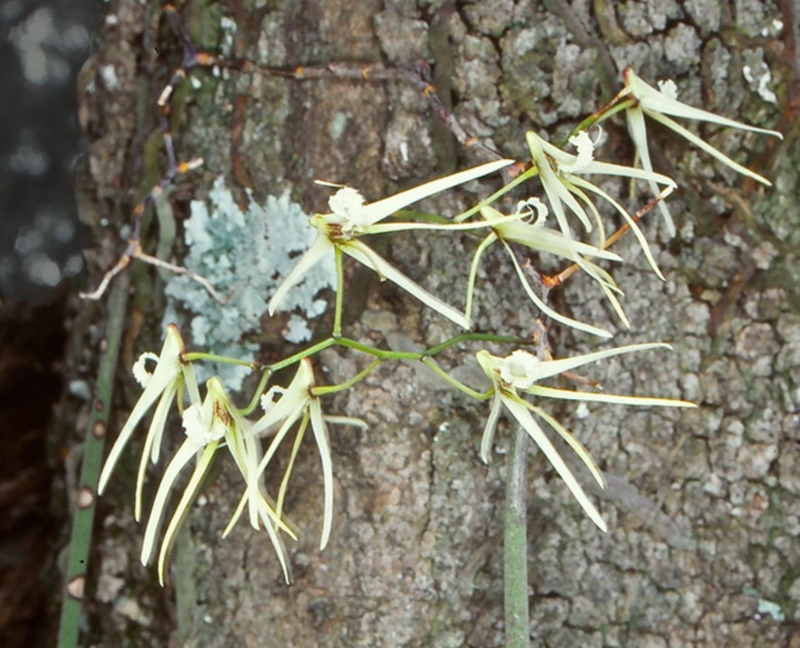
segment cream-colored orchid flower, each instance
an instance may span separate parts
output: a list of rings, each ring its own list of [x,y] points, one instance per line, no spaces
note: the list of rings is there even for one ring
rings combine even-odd
[[[478,247],[473,258],[468,282],[466,316],[470,318],[476,277],[480,258],[487,248],[499,239],[508,252],[518,276],[527,295],[542,312],[555,320],[572,327],[605,338],[611,337],[611,333],[604,329],[569,318],[552,309],[536,292],[530,284],[509,243],[513,242],[535,250],[556,255],[578,264],[599,284],[626,326],[630,326],[614,293],[621,293],[611,275],[589,260],[593,258],[621,261],[621,257],[613,253],[576,240],[558,231],[543,227],[549,210],[538,198],[523,202],[518,208],[518,216],[503,219],[503,215],[492,207],[481,208],[481,215],[488,221],[492,222],[490,233]],[[537,219],[533,222],[525,222],[519,219],[519,209],[537,209]]]
[[[283,500],[298,448],[310,423],[320,456],[324,489],[323,521],[320,545],[321,551],[327,545],[332,527],[333,511],[333,470],[326,422],[355,425],[365,427],[362,421],[346,417],[327,417],[323,415],[319,399],[313,395],[314,377],[310,359],[306,358],[299,363],[297,372],[287,388],[273,387],[263,396],[261,402],[266,413],[253,424],[248,433],[254,438],[274,434],[261,460],[248,476],[246,490],[223,536],[227,535],[239,518],[246,504],[257,490],[261,479],[277,450],[289,432],[297,425],[297,432],[289,463],[284,474],[275,508],[279,517],[282,513]],[[251,522],[255,526],[252,511]]]
[[[599,247],[605,243],[605,236],[601,216],[586,192],[591,193],[611,204],[630,227],[653,270],[663,279],[644,235],[628,211],[607,193],[581,176],[595,174],[609,175],[648,181],[656,195],[663,199],[676,188],[675,182],[667,176],[655,173],[650,169],[645,170],[593,160],[593,143],[585,130],[569,140],[579,149],[577,155],[566,152],[551,144],[533,132],[527,132],[526,138],[542,184],[562,232],[568,237],[572,236],[564,206],[576,215],[587,231],[591,231],[593,226],[581,202],[592,212],[599,231]],[[664,189],[658,190],[659,183]]]
[[[165,530],[158,556],[158,572],[160,584],[164,584],[167,558],[176,535],[198,491],[215,455],[224,442],[246,482],[257,481],[254,475],[260,456],[260,445],[251,432],[252,424],[239,414],[218,378],[214,377],[206,382],[207,393],[202,403],[193,403],[183,412],[183,425],[186,437],[167,466],[156,493],[146,527],[141,555],[142,564],[150,563],[155,547],[156,537],[169,497],[181,472],[190,462],[195,461],[194,469]],[[289,570],[283,545],[277,531],[282,530],[294,538],[294,534],[275,512],[261,487],[256,486],[250,499],[251,507],[263,522],[277,555],[287,581],[289,580]]]
[[[601,472],[585,447],[565,428],[545,411],[522,398],[520,393],[549,398],[645,406],[696,407],[691,403],[678,400],[628,396],[588,392],[580,392],[546,387],[536,384],[542,380],[601,359],[630,352],[656,348],[671,348],[664,343],[630,345],[559,360],[539,360],[535,355],[523,350],[518,350],[505,357],[494,356],[483,349],[476,354],[477,361],[491,381],[494,396],[489,416],[483,432],[480,455],[484,462],[488,462],[498,419],[502,408],[506,408],[542,451],[592,521],[603,531],[607,530],[606,524],[556,449],[531,414],[532,412],[541,418],[561,436],[576,453],[601,487],[605,488],[605,481]]]
[[[652,87],[635,74],[632,68],[627,68],[622,72],[626,88],[623,92],[634,98],[636,102],[626,110],[628,128],[645,170],[651,172],[653,168],[648,148],[645,115],[665,126],[736,171],[766,185],[771,186],[769,180],[736,162],[669,117],[675,117],[708,122],[739,129],[784,138],[780,132],[753,126],[717,115],[707,111],[689,106],[677,100],[677,88],[672,80],[659,82],[659,89]],[[675,235],[675,226],[667,207],[662,202],[659,206],[670,237]]]
[[[271,316],[279,308],[289,290],[300,281],[305,273],[325,256],[337,248],[378,273],[382,280],[388,279],[433,309],[464,328],[469,328],[469,323],[463,314],[430,293],[399,271],[360,240],[359,236],[415,229],[472,229],[485,226],[483,222],[460,224],[405,223],[380,223],[383,219],[413,203],[456,186],[495,172],[513,163],[513,160],[499,160],[429,182],[387,198],[368,204],[359,192],[349,187],[341,188],[329,201],[331,214],[317,214],[311,217],[310,222],[319,231],[316,240],[285,279],[270,301],[268,309]]]
[[[141,516],[142,489],[148,456],[153,464],[158,461],[165,424],[169,410],[177,394],[182,393],[185,388],[192,403],[200,403],[200,396],[192,365],[183,361],[182,357],[186,347],[175,324],[170,324],[167,328],[165,341],[159,356],[151,353],[144,353],[134,366],[133,372],[138,381],[143,385],[144,390],[125,423],[109,454],[100,475],[97,492],[101,495],[120,456],[140,421],[156,400],[158,401],[146,438],[138,471],[135,502],[135,520],[139,520]],[[148,373],[145,367],[147,361],[155,362],[156,366],[152,373]]]

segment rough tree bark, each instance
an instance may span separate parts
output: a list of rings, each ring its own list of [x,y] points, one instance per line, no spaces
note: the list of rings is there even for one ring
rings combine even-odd
[[[180,11],[199,46],[272,65],[345,61],[408,66],[423,58],[433,60],[442,97],[457,99],[455,111],[479,135],[510,156],[524,157],[524,131],[531,128],[560,135],[611,96],[626,64],[650,80],[674,77],[686,102],[761,125],[777,125],[789,136],[783,144],[714,128],[701,128],[705,137],[776,181],[772,191],[751,185],[658,131],[659,166],[681,180],[683,191],[670,204],[681,233],[667,242],[653,219],[646,227],[667,282],[653,277],[629,240],[619,246],[628,263],[616,272],[634,328],[616,336],[619,343],[663,340],[675,345],[675,353],[615,360],[591,371],[612,392],[665,395],[696,400],[702,406],[691,414],[594,407],[585,419],[566,406],[560,414],[608,472],[610,487],[601,504],[611,531],[602,536],[582,515],[561,483],[536,462],[530,477],[529,534],[531,633],[533,646],[799,646],[800,586],[798,419],[800,344],[798,263],[797,12],[791,2],[707,0],[473,2],[188,0]],[[503,638],[501,547],[503,454],[486,468],[476,454],[485,408],[470,404],[408,365],[385,365],[330,408],[368,421],[370,430],[333,432],[337,509],[331,545],[322,554],[316,550],[321,487],[315,455],[302,454],[289,507],[306,533],[292,550],[296,582],[287,588],[265,537],[241,525],[225,542],[219,538],[240,492],[229,465],[221,468],[192,514],[175,553],[171,586],[160,590],[153,572],[137,563],[141,529],[132,522],[131,481],[121,476],[104,502],[95,555],[98,578],[90,608],[92,645],[263,646],[500,646]],[[222,173],[241,201],[249,184],[258,199],[288,191],[309,213],[324,209],[327,193],[312,186],[315,177],[357,186],[369,199],[479,159],[453,145],[412,87],[347,81],[292,82],[257,73],[196,71],[177,95],[174,122],[177,151],[206,158],[203,169],[180,181],[170,200],[179,217]],[[97,269],[110,265],[120,248],[118,232],[133,205],[164,168],[154,101],[180,58],[180,48],[153,3],[113,0],[81,84],[81,119],[92,142],[81,181],[84,210],[98,233]],[[367,283],[363,308],[349,315],[356,334],[432,345],[451,329],[390,288]],[[453,262],[468,247],[442,251],[438,238],[399,237],[388,254],[427,286],[461,286],[467,265]],[[160,348],[160,279],[139,266],[121,384],[130,389],[129,360],[143,350]],[[485,264],[498,289],[480,300],[477,326],[526,333],[533,315],[513,286],[512,271],[497,254]],[[557,299],[583,320],[611,322],[612,317],[586,284],[575,281]],[[91,367],[93,326],[102,320],[102,307],[85,306],[75,326],[72,367]],[[287,353],[280,344],[283,319],[266,319],[257,339],[266,353]],[[354,375],[358,362],[332,351],[321,359],[331,381]],[[614,125],[604,155],[629,162],[633,153]],[[586,347],[584,339],[559,330],[553,344],[561,355]],[[118,396],[119,424],[134,401],[136,390],[126,389]],[[452,213],[471,199],[463,193],[439,205]],[[502,450],[512,439],[507,429],[497,437]],[[454,367],[468,360],[454,352],[447,360]]]

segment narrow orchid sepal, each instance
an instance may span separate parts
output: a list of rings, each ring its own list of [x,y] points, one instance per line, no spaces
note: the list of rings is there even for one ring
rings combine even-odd
[[[364,206],[360,220],[363,226],[371,225],[408,206],[430,196],[440,193],[446,190],[496,172],[514,163],[512,159],[503,159],[481,165],[434,180]]]
[[[558,452],[536,422],[527,408],[518,397],[514,398],[507,397],[503,399],[503,403],[512,415],[525,430],[534,442],[542,451],[547,459],[562,479],[583,510],[601,531],[606,532],[607,526],[597,509],[590,500],[570,469],[566,465]]]
[[[270,300],[268,307],[268,311],[271,316],[279,309],[290,289],[299,283],[307,272],[320,261],[323,257],[334,249],[334,245],[330,240],[323,232],[319,232],[313,243],[286,277]]]
[[[446,317],[464,329],[470,329],[470,322],[461,312],[436,297],[398,270],[360,241],[352,240],[340,246],[344,252],[364,265],[373,269],[382,279],[386,279],[392,282],[433,310]]]
[[[605,532],[606,526],[599,514],[566,464],[536,422],[531,413],[536,414],[551,426],[574,451],[599,485],[604,488],[606,479],[584,445],[553,417],[543,410],[522,398],[521,394],[569,400],[595,400],[599,402],[648,406],[693,407],[692,403],[671,399],[625,396],[568,391],[536,385],[539,380],[553,376],[597,360],[628,352],[669,346],[658,343],[650,343],[625,346],[561,360],[541,360],[527,351],[518,350],[505,357],[497,357],[482,349],[475,355],[478,363],[492,383],[493,403],[483,434],[481,444],[481,459],[488,461],[501,408],[505,407],[539,447],[556,470],[592,521]]]
[[[676,399],[649,397],[630,396],[591,392],[579,392],[536,385],[524,391],[532,395],[544,397],[585,402],[595,402],[611,404],[657,407],[697,408],[697,403]]]
[[[763,176],[753,171],[738,163],[700,138],[696,135],[675,121],[664,115],[655,113],[650,115],[651,118],[677,133],[710,155],[739,173],[755,180],[768,187],[772,187],[772,182]]]
[[[531,383],[563,373],[600,360],[628,353],[653,349],[672,349],[671,345],[664,343],[639,343],[583,354],[569,358],[543,361],[536,363],[535,368],[528,370],[531,378]]]
[[[599,468],[591,455],[583,444],[557,420],[542,409],[531,404],[523,399],[520,399],[522,404],[550,425],[572,449],[576,453],[593,477],[598,485],[602,488],[606,488],[606,481],[602,472]]]
[[[156,407],[145,441],[137,473],[135,493],[134,518],[138,523],[141,519],[142,501],[142,494],[148,460],[149,458],[154,465],[158,462],[161,440],[169,411],[175,394],[173,390],[178,389],[172,384],[163,394]]]
[[[195,443],[188,439],[183,442],[172,458],[166,468],[160,483],[153,503],[145,530],[144,538],[140,557],[142,565],[147,565],[151,560],[154,549],[156,536],[166,505],[168,497],[181,471],[196,455],[198,448]]]
[[[186,486],[164,533],[157,560],[157,567],[159,582],[162,587],[165,583],[165,575],[168,556],[174,542],[176,535],[187,515],[189,507],[195,498],[211,464],[220,442],[212,442],[205,447],[199,455],[193,472]]]
[[[323,418],[320,404],[318,399],[311,399],[310,406],[311,426],[317,445],[322,467],[324,493],[323,516],[323,525],[320,543],[320,550],[324,550],[330,538],[333,516],[334,494],[332,462],[327,430]]]
[[[383,233],[411,229],[431,230],[452,228],[467,230],[488,226],[484,223],[438,225],[415,223],[390,223],[378,225],[380,221],[413,203],[443,191],[498,171],[514,163],[514,160],[498,160],[428,182],[390,197],[368,204],[357,190],[350,187],[342,187],[328,200],[331,213],[313,215],[309,221],[319,232],[318,237],[295,268],[287,276],[269,302],[268,310],[271,316],[279,308],[289,290],[301,280],[302,276],[330,250],[338,247],[369,267],[373,267],[382,277],[389,278],[402,288],[406,289],[439,312],[465,328],[469,328],[468,322],[459,312],[440,301],[389,265],[356,239],[361,235]]]

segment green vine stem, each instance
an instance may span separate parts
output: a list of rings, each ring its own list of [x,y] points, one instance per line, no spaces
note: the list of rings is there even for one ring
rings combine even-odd
[[[433,362],[431,358],[452,346],[468,342],[490,342],[504,344],[525,345],[529,342],[518,337],[481,333],[463,333],[419,352],[406,352],[383,349],[345,337],[332,336],[284,359],[263,368],[263,373],[253,396],[247,406],[240,411],[245,417],[257,408],[260,397],[266,389],[269,379],[275,372],[295,364],[305,358],[310,357],[331,346],[340,346],[362,352],[376,359],[368,368],[341,385],[323,386],[315,388],[315,395],[320,396],[337,392],[350,387],[365,377],[381,362],[388,360],[401,360],[420,361],[431,369],[444,380],[471,397],[483,401],[490,395],[472,390],[450,376]],[[208,361],[257,367],[252,362],[201,352],[187,352],[182,355],[183,362]]]
[[[62,648],[75,648],[78,644],[87,579],[89,554],[97,499],[97,485],[101,467],[111,407],[115,373],[124,326],[130,277],[124,272],[114,286],[109,301],[109,311],[105,339],[106,350],[100,361],[95,398],[91,406],[91,414],[82,451],[82,465],[75,498],[75,506],[70,537],[57,647]]]
[[[364,378],[376,368],[381,362],[381,358],[377,358],[366,367],[366,368],[350,379],[340,384],[327,386],[315,387],[311,390],[315,397],[333,394],[345,390],[349,388]]]

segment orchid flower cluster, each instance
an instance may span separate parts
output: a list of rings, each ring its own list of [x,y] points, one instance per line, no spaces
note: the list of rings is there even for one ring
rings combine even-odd
[[[525,137],[532,158],[502,189],[464,213],[436,222],[404,219],[401,211],[414,203],[457,186],[512,168],[513,160],[498,160],[444,177],[369,204],[355,188],[341,187],[329,200],[330,213],[309,218],[318,236],[269,301],[269,315],[279,310],[288,292],[326,255],[334,254],[338,277],[333,330],[329,338],[264,369],[258,393],[264,413],[252,419],[253,406],[239,410],[217,377],[207,380],[203,396],[192,366],[210,355],[187,352],[177,327],[169,325],[161,354],[143,354],[133,371],[145,388],[119,434],[102,471],[99,488],[102,494],[123,450],[148,411],[155,406],[140,458],[135,491],[135,518],[142,518],[143,485],[149,464],[158,465],[170,409],[177,406],[186,436],[164,470],[147,520],[141,558],[146,565],[157,554],[159,580],[164,583],[168,552],[216,454],[227,450],[242,477],[243,491],[224,534],[228,534],[244,513],[253,529],[265,529],[288,583],[291,572],[284,538],[297,539],[298,530],[284,511],[285,496],[297,453],[309,426],[321,461],[323,487],[321,549],[330,541],[334,512],[334,470],[328,430],[330,424],[366,425],[358,419],[325,415],[322,398],[352,386],[385,360],[417,360],[473,399],[492,401],[480,444],[480,457],[488,463],[500,415],[505,412],[524,429],[563,480],[588,517],[602,530],[607,529],[601,515],[538,421],[542,421],[574,451],[600,486],[604,486],[603,474],[582,444],[541,405],[552,399],[642,406],[693,407],[691,403],[673,399],[608,394],[597,390],[568,390],[542,384],[546,380],[607,357],[669,346],[661,343],[631,345],[555,360],[546,349],[524,349],[525,342],[500,335],[464,333],[421,353],[388,351],[342,336],[341,319],[344,295],[343,256],[348,256],[402,289],[465,331],[470,329],[478,270],[484,252],[498,241],[507,252],[524,292],[545,318],[604,339],[613,335],[601,326],[572,319],[552,309],[542,288],[531,284],[518,252],[554,255],[584,272],[599,287],[625,327],[631,327],[620,302],[621,290],[603,264],[623,261],[610,249],[602,215],[594,200],[603,201],[622,218],[640,245],[653,272],[664,279],[635,216],[591,179],[610,176],[647,184],[660,208],[669,235],[676,230],[663,200],[677,187],[673,179],[654,171],[648,149],[645,117],[658,122],[735,170],[768,185],[766,179],[735,162],[672,119],[685,118],[782,137],[778,133],[723,118],[678,102],[673,82],[662,83],[657,90],[626,69],[623,89],[610,104],[584,123],[569,140],[572,153],[529,131]],[[467,279],[463,311],[428,291],[386,261],[363,238],[411,230],[468,231],[484,236],[474,252]],[[433,360],[438,352],[458,342],[488,341],[518,346],[504,357],[479,348],[475,358],[488,379],[488,389],[480,392],[456,380]],[[624,110],[641,169],[598,161],[586,128]],[[334,344],[374,357],[366,369],[342,385],[317,386],[311,357]],[[520,202],[510,215],[494,204],[513,188],[538,177],[542,194]],[[291,435],[294,439],[275,496],[269,494],[267,475],[274,469],[276,453]],[[286,388],[269,383],[275,370],[296,365],[294,377]],[[178,487],[180,473],[189,467],[192,471],[170,515],[169,498]],[[595,236],[592,241],[578,239],[575,228]],[[557,227],[546,227],[551,212]],[[158,542],[159,530],[165,520],[166,527]]]
[[[158,578],[163,585],[168,553],[176,534],[218,451],[227,449],[245,482],[245,491],[223,535],[227,535],[246,508],[251,526],[258,530],[263,525],[276,552],[287,582],[290,578],[290,571],[280,531],[296,540],[292,525],[280,515],[291,466],[287,469],[277,500],[271,498],[264,485],[264,476],[277,449],[298,422],[292,461],[310,422],[321,460],[325,494],[321,550],[329,539],[333,509],[333,488],[332,467],[326,423],[342,423],[363,426],[361,420],[344,417],[327,417],[322,414],[319,398],[315,396],[313,371],[308,357],[300,361],[294,379],[285,390],[275,386],[260,398],[264,414],[253,422],[236,408],[219,379],[213,376],[206,382],[206,396],[201,399],[192,363],[188,361],[184,343],[176,326],[169,325],[160,355],[144,353],[134,366],[134,374],[142,383],[144,390],[115,443],[100,475],[98,491],[102,494],[121,453],[146,412],[158,401],[145,441],[137,478],[135,500],[135,520],[140,521],[142,509],[142,491],[148,460],[154,464],[158,462],[169,410],[176,401],[181,412],[185,438],[165,469],[156,493],[146,527],[141,554],[142,564],[149,563],[155,551],[157,533],[165,513],[167,501],[183,469],[193,462],[193,471],[165,530],[158,554]],[[264,452],[260,439],[269,436],[273,438]],[[156,363],[151,374],[145,367],[148,360]],[[188,406],[183,405],[184,395],[189,402]]]

